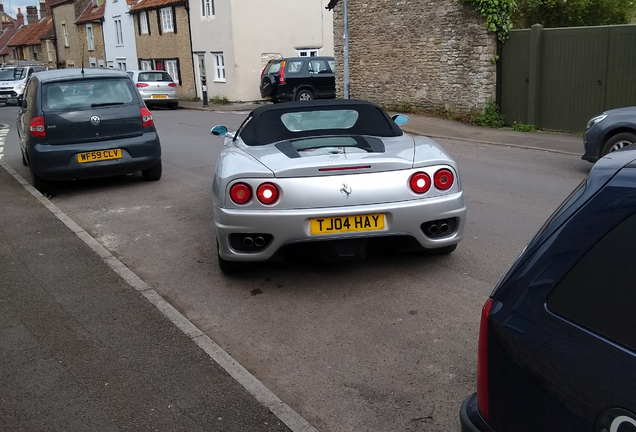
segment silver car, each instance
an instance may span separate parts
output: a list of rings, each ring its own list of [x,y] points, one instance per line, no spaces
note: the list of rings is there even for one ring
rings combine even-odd
[[[291,254],[309,253],[326,260],[363,258],[370,248],[391,248],[399,250],[422,250],[437,254],[451,253],[463,237],[466,211],[457,163],[440,145],[426,137],[405,135],[398,125],[409,121],[405,115],[388,116],[380,107],[366,101],[346,100],[325,100],[261,106],[252,111],[236,132],[230,133],[223,124],[213,128],[211,134],[224,137],[225,148],[220,154],[213,182],[214,222],[217,240],[219,267],[226,272],[238,270],[249,262],[276,260]]]
[[[164,106],[174,110],[178,109],[179,103],[179,98],[177,85],[167,71],[156,70],[135,70],[126,72],[131,78],[135,84],[148,109],[154,106]]]

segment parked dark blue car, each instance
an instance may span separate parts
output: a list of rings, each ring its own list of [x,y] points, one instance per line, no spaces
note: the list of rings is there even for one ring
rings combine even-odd
[[[584,138],[584,148],[585,152],[581,159],[591,162],[595,162],[606,154],[623,148],[631,145],[636,144],[636,106],[630,107],[620,108],[607,111],[593,118],[588,122]]]
[[[636,148],[614,152],[598,161],[587,178],[560,207],[534,238],[497,286],[482,311],[478,350],[477,393],[467,398],[460,410],[462,432],[635,432],[636,426]]]

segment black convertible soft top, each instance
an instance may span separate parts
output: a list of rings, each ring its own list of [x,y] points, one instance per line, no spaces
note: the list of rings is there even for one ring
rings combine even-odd
[[[251,112],[245,122],[245,126],[240,131],[240,136],[245,144],[252,146],[259,146],[292,139],[320,136],[349,135],[364,135],[382,137],[392,137],[401,136],[403,132],[388,115],[385,111],[371,102],[359,100],[337,100],[317,100],[305,102],[290,102],[264,106],[257,108]],[[328,110],[354,110],[358,112],[358,118],[354,125],[349,128],[291,131],[282,123],[281,116],[286,113],[314,111],[326,111]]]

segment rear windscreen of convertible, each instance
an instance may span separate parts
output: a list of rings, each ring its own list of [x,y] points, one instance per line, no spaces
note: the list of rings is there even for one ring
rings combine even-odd
[[[387,114],[380,108],[365,101],[335,100],[328,103],[310,107],[305,106],[301,103],[292,103],[260,107],[253,111],[239,131],[240,136],[245,144],[252,146],[265,145],[283,141],[293,141],[305,138],[336,136],[356,136],[389,137],[401,136],[403,132]],[[297,146],[307,146],[307,150],[314,148],[339,147],[346,148],[353,152],[355,147],[362,151],[369,151],[360,147],[362,143],[343,140],[338,144],[334,142],[317,145],[297,142]],[[306,150],[299,147],[294,150]]]

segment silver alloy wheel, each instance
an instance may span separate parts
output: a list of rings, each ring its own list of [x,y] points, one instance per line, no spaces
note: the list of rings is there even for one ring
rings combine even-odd
[[[312,95],[309,92],[305,91],[301,93],[298,99],[300,101],[309,101],[313,99]]]
[[[633,144],[633,143],[628,140],[621,140],[617,142],[610,148],[610,152],[616,151]]]

